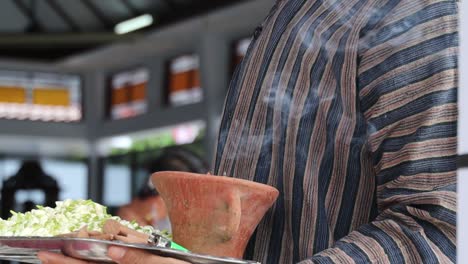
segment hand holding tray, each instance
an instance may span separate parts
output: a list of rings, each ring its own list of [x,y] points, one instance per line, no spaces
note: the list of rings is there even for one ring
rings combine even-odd
[[[40,263],[36,256],[37,251],[46,251],[61,252],[64,254],[75,258],[98,263],[114,263],[107,255],[108,246],[119,246],[143,250],[159,256],[175,258],[195,264],[260,264],[256,262],[230,258],[216,257],[207,255],[203,255],[162,247],[153,246],[142,244],[132,244],[116,241],[112,241],[82,238],[68,238],[46,237],[0,237],[0,259],[17,261],[27,263]]]

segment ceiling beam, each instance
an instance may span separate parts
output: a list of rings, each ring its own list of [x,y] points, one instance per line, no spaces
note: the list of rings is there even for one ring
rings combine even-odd
[[[80,2],[88,9],[92,12],[95,17],[101,22],[107,30],[111,30],[113,28],[114,24],[106,15],[104,12],[103,12],[89,0],[81,0]]]
[[[127,10],[129,10],[132,16],[137,16],[141,14],[141,13],[130,1],[126,0],[120,0],[123,5],[125,6]]]
[[[217,0],[189,1],[184,4],[177,4],[172,0],[164,0],[165,6],[172,9],[167,12],[158,15],[158,25],[160,26],[169,24],[186,19],[190,17],[199,15],[204,13],[211,12],[216,9],[220,8],[236,3],[242,2],[248,0]]]
[[[84,33],[74,34],[70,33],[68,34],[0,34],[0,47],[7,47],[7,46],[19,48],[28,48],[26,47],[34,48],[38,45],[48,45],[52,46],[61,45],[71,45],[78,46],[84,44],[104,44],[116,41],[131,41],[144,36],[139,33],[132,33],[120,35],[117,35],[113,33]]]
[[[31,25],[29,26],[34,26],[38,28],[39,30],[43,31],[44,29],[44,27],[39,23],[37,18],[34,12],[34,6],[29,7],[26,5],[25,5],[23,1],[19,0],[11,0],[17,9],[27,17]],[[31,4],[33,5],[35,4],[32,0]]]
[[[46,0],[46,2],[59,16],[62,20],[66,22],[66,23],[72,31],[77,32],[81,31],[80,27],[75,23],[75,22],[66,12],[56,1],[57,0]]]

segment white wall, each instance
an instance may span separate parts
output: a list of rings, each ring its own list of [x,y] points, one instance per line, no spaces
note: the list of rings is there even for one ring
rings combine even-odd
[[[460,26],[461,43],[460,50],[461,54],[459,62],[460,62],[460,86],[458,91],[459,93],[459,112],[460,116],[458,133],[459,137],[459,154],[468,154],[468,2],[462,0],[460,4],[460,17],[461,15]],[[459,170],[458,177],[458,230],[458,248],[458,263],[467,263],[468,259],[468,168]]]

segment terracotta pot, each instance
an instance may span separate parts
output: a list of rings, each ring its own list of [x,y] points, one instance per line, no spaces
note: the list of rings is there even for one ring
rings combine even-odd
[[[179,244],[196,253],[238,258],[242,258],[248,241],[256,227],[268,209],[272,206],[278,195],[278,190],[270,186],[245,180],[219,176],[181,172],[157,172],[152,175],[152,182],[165,201],[171,222],[174,241]]]

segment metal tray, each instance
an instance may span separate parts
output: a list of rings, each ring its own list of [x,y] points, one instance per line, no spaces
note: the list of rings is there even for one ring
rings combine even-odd
[[[34,237],[0,237],[0,259],[16,261],[26,263],[42,263],[36,258],[36,252],[45,250],[55,252],[61,252],[66,255],[83,260],[101,263],[114,263],[111,259],[107,257],[107,253],[108,247],[113,245],[144,250],[156,255],[166,257],[170,257],[186,261],[195,264],[259,264],[258,262],[229,258],[217,257],[186,252],[181,251],[168,248],[138,244],[132,244],[115,241],[111,241],[81,238]]]

